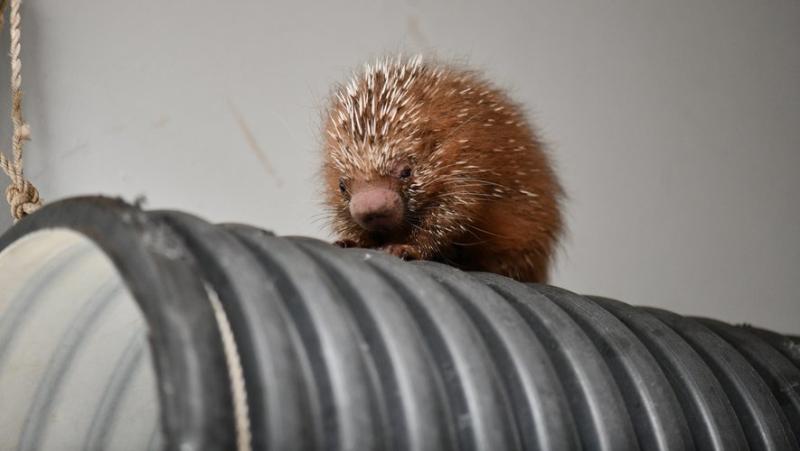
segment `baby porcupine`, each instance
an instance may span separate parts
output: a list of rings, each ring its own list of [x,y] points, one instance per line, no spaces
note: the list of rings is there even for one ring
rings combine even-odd
[[[366,67],[345,86],[338,86],[332,95],[323,131],[324,146],[322,171],[326,185],[326,203],[333,215],[332,222],[341,246],[377,248],[405,259],[437,260],[463,269],[495,272],[524,282],[546,282],[549,266],[563,228],[560,204],[563,192],[544,151],[519,106],[474,71],[440,62],[423,62],[420,56],[410,59],[400,57],[382,60]]]

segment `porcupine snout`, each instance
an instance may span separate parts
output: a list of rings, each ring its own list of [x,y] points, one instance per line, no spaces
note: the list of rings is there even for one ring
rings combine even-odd
[[[349,208],[352,218],[363,228],[370,231],[391,231],[400,227],[403,219],[403,205],[400,196],[393,190],[381,187],[371,187],[354,194],[351,199]]]

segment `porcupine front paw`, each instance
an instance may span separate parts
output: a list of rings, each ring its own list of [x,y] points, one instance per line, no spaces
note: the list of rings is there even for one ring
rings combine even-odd
[[[407,261],[410,260],[418,260],[422,259],[420,254],[416,247],[410,245],[396,244],[390,244],[379,247],[378,249]]]

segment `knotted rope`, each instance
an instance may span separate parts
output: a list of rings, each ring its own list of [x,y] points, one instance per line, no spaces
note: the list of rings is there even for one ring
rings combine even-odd
[[[4,151],[0,150],[0,166],[10,178],[11,182],[6,191],[6,198],[11,207],[11,212],[16,221],[36,210],[43,204],[38,191],[25,177],[23,171],[23,153],[24,141],[31,139],[29,126],[24,120],[21,110],[22,95],[21,90],[20,32],[19,28],[20,20],[19,8],[21,4],[21,0],[11,0],[11,6],[9,22],[10,26],[11,89],[12,93],[12,111],[11,116],[13,124],[12,153],[13,161],[9,160]],[[7,0],[0,0],[0,28],[2,28],[5,9],[7,4]]]

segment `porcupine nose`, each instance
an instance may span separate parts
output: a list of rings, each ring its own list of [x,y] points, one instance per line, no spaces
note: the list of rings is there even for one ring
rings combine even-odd
[[[353,195],[350,202],[350,213],[354,220],[363,228],[370,231],[390,231],[400,226],[403,218],[403,212],[402,201],[397,193],[387,188],[368,188]]]

